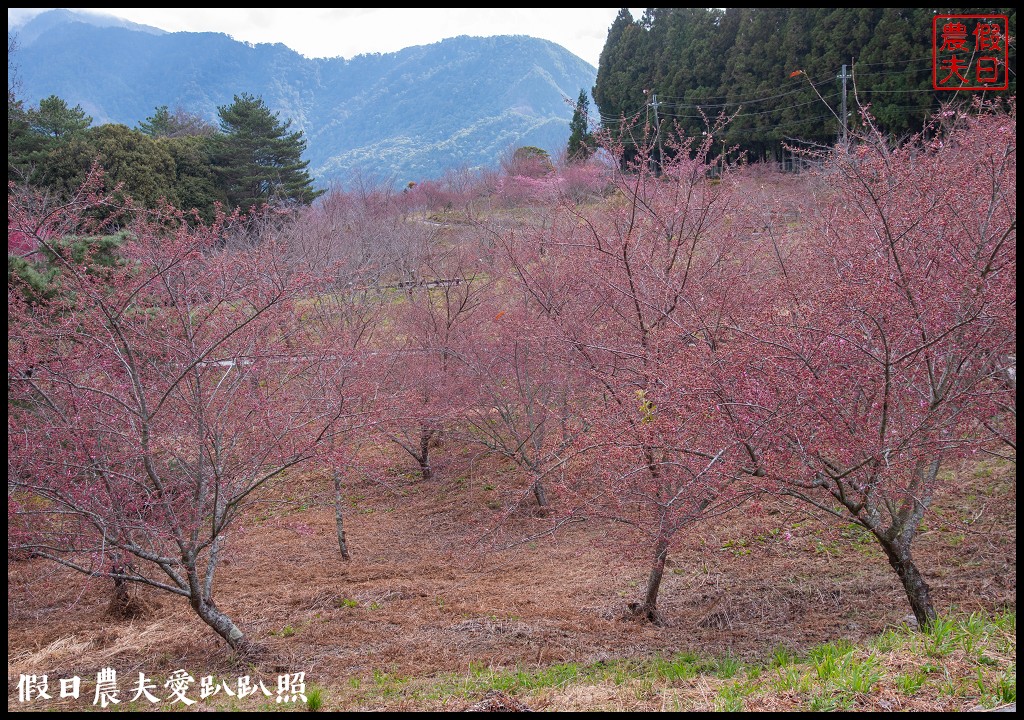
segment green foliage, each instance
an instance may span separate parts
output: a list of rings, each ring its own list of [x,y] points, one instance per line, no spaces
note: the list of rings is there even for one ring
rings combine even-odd
[[[39,109],[26,109],[22,102],[9,95],[8,139],[9,180],[46,190],[59,199],[68,199],[82,183],[95,162],[102,166],[109,191],[119,185],[122,193],[144,207],[154,208],[164,201],[186,210],[197,210],[203,220],[212,221],[218,204],[245,209],[266,202],[281,204],[307,204],[324,192],[312,189],[312,181],[301,158],[306,145],[301,132],[287,132],[291,122],[281,123],[260,100],[247,95],[236,96],[234,104],[220,109],[223,135],[197,115],[161,106],[135,129],[113,123],[90,128],[91,119],[77,106],[73,109],[55,95],[41,102]]]
[[[656,677],[670,681],[685,680],[693,678],[703,673],[714,671],[715,662],[703,661],[695,653],[680,653],[671,658],[664,659],[658,658],[652,661],[651,670]]]
[[[39,134],[56,139],[66,138],[77,133],[84,132],[92,123],[92,118],[86,114],[79,104],[71,109],[64,100],[55,95],[52,95],[40,101],[38,108],[28,112],[29,122],[33,131]]]
[[[778,646],[772,653],[769,666],[773,668],[782,668],[792,664],[796,659],[796,654],[791,650],[784,646]]]
[[[866,659],[860,660],[850,657],[845,664],[842,674],[837,683],[839,687],[850,692],[864,694],[870,693],[882,677],[882,673],[879,662],[876,656],[870,654]]]
[[[706,709],[709,699],[718,711],[741,711],[784,693],[807,710],[828,711],[875,708],[878,700],[892,701],[892,691],[909,698],[922,692],[976,699],[984,708],[1015,702],[1015,613],[1011,611],[994,615],[948,616],[952,629],[945,633],[962,651],[968,647],[967,636],[973,637],[977,648],[973,654],[960,652],[941,660],[928,660],[929,639],[907,626],[889,630],[872,645],[861,646],[842,639],[811,648],[803,658],[781,646],[759,664],[743,664],[734,657],[703,658],[691,652],[647,659],[609,659],[588,665],[565,663],[542,667],[498,668],[481,661],[471,661],[467,673],[448,673],[419,680],[374,671],[374,687],[361,692],[362,700],[399,697],[406,701],[476,697],[490,689],[528,697],[532,694],[544,695],[547,689],[602,686],[611,688],[616,702],[662,698],[663,706],[681,710]],[[979,653],[995,653],[1003,637],[1011,644],[1001,661]],[[354,690],[362,689],[358,681],[348,683]]]
[[[41,166],[58,165],[59,154],[72,140],[79,139],[85,134],[92,122],[92,118],[86,115],[80,106],[69,107],[64,100],[54,95],[42,100],[37,108],[26,107],[23,102],[9,93],[8,138],[9,181],[36,183],[40,182]],[[72,173],[73,178],[64,178],[63,188],[78,187],[84,177],[84,173]]]
[[[808,709],[813,712],[834,712],[848,709],[850,703],[841,696],[826,692],[822,692],[812,696],[808,705]]]
[[[585,90],[581,89],[575,105],[573,116],[570,122],[570,135],[567,147],[567,155],[569,162],[576,162],[585,160],[593,154],[596,144],[595,139],[589,128],[589,99]]]
[[[903,694],[913,696],[918,692],[928,679],[928,674],[920,669],[912,672],[900,674],[895,679],[896,688]]]
[[[861,122],[856,101],[868,106],[882,130],[897,138],[922,129],[928,114],[953,94],[932,91],[932,8],[791,8],[648,8],[641,19],[634,19],[624,8],[611,26],[601,55],[593,95],[606,130],[625,143],[628,161],[638,138],[654,131],[652,100],[658,94],[662,138],[678,129],[689,137],[698,137],[707,129],[704,116],[738,113],[723,139],[729,146],[735,145],[750,159],[781,159],[787,137],[829,145],[837,139],[840,130],[841,84],[836,78],[845,63],[855,76],[857,99],[849,89],[848,106],[854,124]],[[1016,37],[1015,10],[999,9],[1009,17],[1009,36]],[[1014,57],[1011,49],[1011,81],[1007,96],[1015,95]],[[977,13],[970,9],[944,9],[943,13]],[[790,77],[798,69],[805,74]]]
[[[1016,680],[1015,663],[1012,663],[1009,669],[1000,675],[994,690],[995,697],[1000,704],[1016,703]]]
[[[153,115],[138,124],[138,130],[149,137],[176,138],[195,136],[211,136],[216,133],[216,128],[198,115],[189,113],[179,107],[173,113],[164,105],[156,108]]]
[[[534,178],[539,178],[549,174],[554,171],[554,166],[548,153],[544,149],[533,146],[521,146],[514,151],[510,161],[505,164],[505,170],[510,175],[516,175]]]
[[[101,276],[105,268],[112,268],[121,262],[119,250],[124,241],[124,234],[96,237],[68,237],[50,240],[40,251],[34,260],[8,253],[8,286],[18,286],[31,304],[49,301],[58,296],[62,290],[60,282],[62,259],[78,267],[83,267],[92,275]],[[16,277],[19,282],[12,282]]]
[[[734,683],[721,688],[715,701],[715,706],[716,710],[724,712],[742,712],[744,709],[744,699],[747,695],[749,691],[740,683]]]
[[[172,130],[172,122],[170,112],[168,106],[164,105],[156,108],[154,114],[138,124],[138,128],[140,132],[151,137],[170,137]]]
[[[841,642],[825,644],[812,649],[808,655],[820,680],[827,681],[836,678],[845,665],[854,650],[848,644]]]
[[[211,222],[215,214],[215,203],[227,204],[227,195],[218,184],[211,157],[212,146],[214,141],[210,136],[196,134],[173,137],[161,137],[156,140],[173,157],[175,177],[174,181],[177,206],[185,210],[197,209],[204,222]]]
[[[44,188],[59,200],[69,200],[85,180],[98,151],[89,133],[83,133],[58,141],[48,140],[27,158],[24,178],[30,186]]]
[[[18,182],[29,172],[30,158],[41,150],[46,140],[32,130],[28,112],[22,100],[16,98],[9,92],[8,113],[8,180]]]
[[[955,619],[943,617],[938,617],[931,625],[925,634],[928,654],[934,657],[941,657],[949,655],[955,647],[957,638],[957,623]]]
[[[247,211],[256,205],[266,203],[290,205],[307,205],[325,191],[312,189],[313,180],[306,170],[310,162],[300,159],[307,146],[302,131],[289,132],[291,121],[281,122],[276,113],[272,113],[261,98],[246,94],[234,95],[234,103],[218,108],[222,133],[216,140],[213,151],[214,166],[230,205]]]
[[[57,282],[58,268],[42,266],[31,262],[22,257],[8,253],[8,283],[9,287],[18,283],[11,283],[16,278],[20,281],[22,290],[27,300],[31,303],[37,303],[52,299],[56,294],[58,286]]]
[[[516,149],[514,153],[514,160],[523,161],[537,160],[543,162],[545,161],[550,162],[549,154],[541,148],[533,146],[524,146]]]
[[[315,686],[306,689],[306,697],[307,709],[311,712],[317,712],[322,708],[325,695],[323,688]]]
[[[156,207],[165,200],[175,205],[179,204],[177,169],[174,157],[165,144],[140,132],[123,125],[106,124],[57,140],[50,141],[33,153],[28,160],[32,166],[29,184],[46,188],[62,199],[69,198],[84,181],[94,163],[103,167],[106,187],[111,190],[120,185],[122,194],[132,197],[138,204],[150,208]]]
[[[791,665],[780,668],[773,684],[778,691],[785,692],[792,692],[805,693],[809,691],[813,683],[813,678],[811,673],[805,672],[798,666]]]
[[[731,656],[727,656],[718,660],[715,672],[716,676],[723,679],[729,679],[735,677],[739,672],[742,666],[739,660]]]
[[[105,170],[108,188],[121,184],[123,191],[144,207],[153,208],[165,200],[177,205],[179,200],[177,194],[175,160],[165,145],[146,135],[123,125],[105,124],[90,131],[90,138],[96,159]]]

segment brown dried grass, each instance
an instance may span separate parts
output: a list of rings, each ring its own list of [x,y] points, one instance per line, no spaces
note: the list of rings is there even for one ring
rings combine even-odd
[[[684,651],[762,661],[780,644],[798,651],[839,637],[862,642],[905,620],[909,611],[901,588],[877,546],[859,544],[794,507],[775,503],[745,508],[687,536],[672,555],[659,606],[670,624],[661,628],[618,620],[626,603],[641,594],[647,567],[615,549],[616,528],[596,521],[570,523],[559,533],[497,552],[471,542],[483,529],[503,519],[502,541],[543,533],[552,520],[504,509],[524,491],[509,468],[485,459],[456,456],[452,451],[429,484],[392,475],[389,488],[365,481],[351,482],[346,522],[352,561],[340,560],[327,477],[290,478],[272,490],[272,503],[233,533],[215,587],[217,602],[267,652],[259,668],[249,668],[194,616],[184,600],[140,589],[140,602],[161,606],[144,617],[117,620],[106,613],[112,588],[34,559],[9,561],[9,709],[17,709],[18,674],[79,675],[87,685],[101,667],[114,666],[122,677],[165,677],[178,668],[227,680],[249,673],[262,674],[273,690],[274,673],[305,671],[306,681],[328,688],[326,709],[418,709],[455,707],[455,700],[417,701],[401,696],[372,699],[365,690],[377,676],[424,679],[469,671],[471,665],[508,668],[666,655]],[[958,473],[957,489],[941,498],[914,552],[942,611],[954,606],[964,612],[1015,606],[1015,480],[1007,468],[988,469],[984,478],[967,466]],[[535,692],[530,706],[554,710],[712,708],[717,687],[712,677],[678,688],[640,688],[583,683]],[[749,710],[794,710],[794,699],[781,696],[751,700]],[[896,698],[894,708],[915,709],[916,701]],[[49,701],[48,708],[71,707],[70,701]]]

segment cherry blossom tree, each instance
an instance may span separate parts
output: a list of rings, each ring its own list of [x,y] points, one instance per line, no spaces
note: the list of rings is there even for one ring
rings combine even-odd
[[[523,287],[549,320],[551,333],[568,347],[576,377],[577,406],[589,434],[582,442],[594,448],[587,471],[574,474],[561,489],[577,511],[613,520],[633,528],[632,547],[643,547],[651,566],[644,598],[632,606],[636,616],[658,623],[663,621],[656,604],[669,551],[683,529],[735,505],[748,491],[745,480],[756,476],[747,445],[731,431],[724,381],[732,375],[731,346],[742,340],[729,332],[730,322],[746,310],[752,260],[742,243],[728,180],[709,179],[708,155],[715,135],[709,133],[700,144],[682,140],[656,177],[644,152],[615,180],[619,201],[594,209],[569,203],[542,230],[507,241],[512,265]]]
[[[486,299],[492,281],[477,269],[477,263],[466,247],[458,246],[437,249],[426,258],[415,282],[401,284],[391,308],[394,331],[385,351],[394,359],[394,391],[398,397],[399,406],[388,424],[387,437],[416,461],[422,480],[430,480],[434,475],[429,452],[451,419],[459,416],[471,389],[467,386],[468,375],[461,357],[462,350],[474,342],[479,310]]]
[[[563,358],[564,346],[545,334],[543,317],[538,315],[536,306],[516,291],[515,285],[499,280],[502,293],[495,292],[475,335],[475,341],[460,352],[473,390],[462,414],[462,421],[468,429],[466,439],[513,461],[528,477],[526,493],[531,491],[542,513],[550,505],[547,476],[561,465],[578,432],[571,417],[570,378]]]
[[[994,433],[1010,443],[1015,435],[1014,387],[1016,315],[1015,113],[1012,109],[939,118],[953,122],[893,149],[880,134],[865,134],[848,153],[838,153],[824,168],[828,195],[797,250],[776,257],[776,279],[762,289],[762,313],[737,326],[737,332],[750,332],[762,349],[745,367],[748,382],[744,401],[734,406],[741,421],[771,429],[761,435],[759,463],[782,492],[846,522],[854,521],[872,533],[901,581],[920,628],[927,628],[937,617],[928,585],[911,552],[920,524],[946,478],[939,470],[954,460],[991,448]]]
[[[331,266],[328,273],[333,280],[318,297],[310,298],[303,314],[302,331],[296,343],[304,355],[317,361],[310,368],[307,383],[326,406],[337,408],[337,418],[323,453],[324,462],[330,469],[333,488],[336,534],[342,559],[349,560],[350,554],[344,523],[344,480],[357,467],[358,448],[371,437],[375,428],[386,424],[396,411],[396,395],[392,386],[394,356],[376,349],[390,297],[385,290],[371,284],[377,276],[372,263],[369,267]]]
[[[92,222],[89,211],[106,201],[100,196],[40,212],[39,198],[9,189],[9,231],[27,235],[47,250],[59,274],[60,292],[47,302],[30,302],[17,276],[9,284],[9,544],[90,576],[112,579],[118,587],[139,584],[185,598],[197,615],[241,655],[254,651],[254,644],[215,600],[214,577],[230,531],[269,481],[300,469],[315,456],[345,410],[335,399],[309,392],[309,378],[323,361],[310,352],[297,353],[291,343],[299,330],[299,306],[318,286],[316,278],[282,262],[286,254],[268,240],[238,249],[223,248],[224,217],[208,227],[171,209],[135,216],[125,224],[119,264],[98,269],[87,258],[75,260],[53,238],[62,235],[93,235],[112,230]]]

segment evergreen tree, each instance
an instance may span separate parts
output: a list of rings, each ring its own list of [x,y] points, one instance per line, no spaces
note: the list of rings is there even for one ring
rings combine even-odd
[[[647,33],[639,23],[635,22],[628,8],[622,8],[610,28],[608,38],[600,56],[596,81],[592,94],[611,138],[624,143],[622,163],[628,163],[636,154],[636,137],[642,134],[644,129],[635,127],[636,122],[643,124],[648,100],[645,92],[651,85],[650,70],[653,60],[648,52]]]
[[[244,212],[261,203],[308,204],[325,192],[312,188],[313,181],[307,170],[309,162],[300,159],[307,146],[302,131],[288,132],[292,121],[280,122],[277,113],[272,113],[261,98],[246,94],[234,96],[233,104],[218,107],[222,135],[218,137],[214,150],[214,158],[219,178],[230,205],[240,207]]]
[[[157,140],[169,151],[175,162],[175,185],[178,202],[178,206],[184,210],[197,209],[205,222],[212,222],[216,213],[216,203],[228,205],[227,198],[218,184],[211,158],[215,138],[199,135],[187,135],[178,137],[161,138]]]
[[[587,160],[593,152],[595,143],[593,136],[589,130],[589,100],[585,90],[581,89],[575,106],[572,119],[570,123],[570,136],[567,148],[568,162]]]
[[[153,137],[176,138],[196,135],[209,136],[216,133],[216,128],[198,115],[190,113],[181,108],[176,109],[172,114],[167,105],[156,107],[154,114],[138,124],[138,130],[147,135]]]
[[[33,131],[51,138],[60,140],[76,133],[82,132],[89,128],[92,123],[92,118],[86,114],[79,104],[71,109],[63,99],[55,95],[51,96],[40,101],[38,109],[29,110],[29,120]]]
[[[88,134],[92,120],[80,106],[69,107],[63,99],[54,95],[40,101],[38,108],[28,107],[9,90],[8,132],[8,181],[47,184],[43,177],[52,173],[51,164],[69,142],[80,141]],[[80,177],[74,182],[80,182]]]
[[[23,101],[17,98],[9,90],[8,107],[8,181],[21,181],[28,172],[28,159],[42,147],[44,141],[41,137],[32,132],[27,109],[25,107]]]
[[[16,288],[30,304],[46,303],[62,293],[60,279],[62,263],[57,260],[69,261],[92,276],[103,276],[104,271],[123,263],[119,252],[124,240],[124,234],[101,236],[67,236],[49,239],[45,246],[40,246],[33,257],[24,257],[8,250],[8,286]],[[16,278],[22,282],[13,282]]]
[[[104,170],[103,182],[107,191],[114,192],[114,188],[120,184],[119,196],[129,196],[142,206],[150,208],[156,207],[165,200],[177,205],[181,202],[177,189],[177,175],[174,157],[162,142],[121,124],[105,124],[58,139],[52,139],[43,151],[37,153],[32,157],[31,174],[27,179],[31,185],[45,189],[56,197],[64,199],[71,197],[85,181],[94,162]]]
[[[156,108],[154,114],[138,124],[138,130],[151,137],[166,137],[170,136],[171,124],[171,118],[168,106],[164,105]]]
[[[653,94],[658,96],[658,125],[664,142],[670,133],[699,138],[708,118],[735,116],[720,141],[739,150],[730,159],[781,160],[786,145],[829,146],[841,133],[842,80],[837,77],[846,64],[849,124],[853,128],[864,121],[862,109],[867,107],[880,128],[895,139],[920,131],[929,115],[943,103],[967,97],[932,89],[931,25],[935,10],[926,8],[839,8],[648,8],[637,22],[624,7],[609,29],[592,94],[604,129],[623,144],[627,159],[635,142],[651,142]],[[1011,43],[1008,59],[1010,87],[1004,96],[1015,97],[1015,49]],[[1008,37],[1016,37],[1016,9],[990,11],[1008,17]],[[976,15],[979,10],[946,8],[942,13]],[[972,38],[977,19],[967,21],[967,38]]]
[[[178,206],[180,199],[177,194],[175,161],[165,144],[138,131],[119,124],[105,124],[90,131],[89,135],[96,159],[105,170],[108,188],[121,184],[123,192],[145,207],[157,207],[163,199]]]

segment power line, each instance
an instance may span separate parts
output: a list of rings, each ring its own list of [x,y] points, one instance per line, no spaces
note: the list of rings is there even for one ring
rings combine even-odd
[[[697,110],[747,106],[779,99],[806,92],[808,87],[800,82],[800,87],[767,95],[736,99],[718,103],[694,100],[683,97],[660,94],[660,105],[670,107],[677,110],[687,108]],[[931,63],[933,58],[929,56],[902,61],[883,61],[872,63],[855,62],[852,67],[852,79],[885,77],[906,75],[908,66],[912,63]],[[931,88],[896,90],[886,90],[857,87],[858,93],[884,93],[888,94],[907,93],[932,93],[937,92]],[[886,66],[885,65],[903,65],[902,69],[886,71],[860,71],[860,67]],[[811,80],[810,84],[815,88],[834,82],[835,76],[830,75],[817,80]],[[724,98],[729,96],[710,96],[708,100]],[[1015,56],[1008,59],[1008,63],[1015,62]],[[609,117],[601,115],[602,121],[608,121]],[[699,116],[685,116],[675,115],[675,117],[701,117]],[[786,107],[796,107],[800,105],[790,105]]]
[[[748,112],[739,112],[736,117],[744,117],[765,115],[783,111],[791,108],[804,107],[810,105],[818,104],[820,100],[816,98],[815,99],[800,103],[794,104],[789,104],[775,108],[765,110]],[[670,114],[666,113],[666,116],[681,118],[700,118],[704,115],[690,115]],[[838,91],[825,97],[825,99],[833,99],[839,97],[840,93]]]
[[[878,89],[857,87],[858,95],[892,95],[939,94],[935,89]],[[670,103],[659,99],[659,107],[667,107],[675,109],[691,109],[698,110],[720,108],[735,106],[739,107],[755,103],[751,102],[746,103],[740,102],[724,104],[706,104]],[[820,100],[814,99],[803,103],[789,104],[766,110],[747,112],[740,112],[736,117],[742,117],[764,115],[800,107],[816,104]],[[595,116],[604,124],[615,124],[623,120],[623,116],[615,117],[599,112]],[[680,119],[701,119],[707,115],[696,114],[670,113],[665,111],[664,116]],[[837,92],[823,96],[827,101],[841,96],[841,92]],[[641,109],[632,113],[624,114],[626,118],[639,116]],[[774,97],[783,97],[794,93],[785,93]],[[904,107],[917,107],[915,106],[900,106]]]

